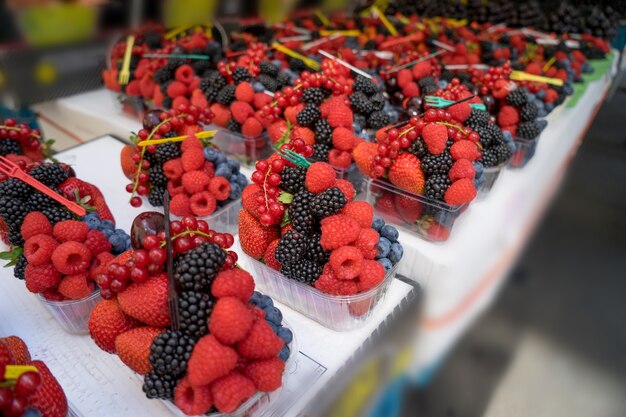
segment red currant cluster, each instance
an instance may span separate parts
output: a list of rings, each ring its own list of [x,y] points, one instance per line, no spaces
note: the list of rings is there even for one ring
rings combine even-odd
[[[44,145],[41,142],[41,131],[32,128],[26,124],[18,124],[16,120],[12,118],[8,118],[0,127],[0,139],[9,139],[17,142],[25,155],[31,157],[32,160],[42,159],[33,157],[33,154],[41,154]]]
[[[490,67],[486,73],[483,70],[475,68],[471,68],[467,71],[471,74],[471,82],[475,85],[480,85],[480,95],[486,95],[496,88],[495,81],[502,80],[508,80],[512,70],[509,60],[501,66],[495,67]]]
[[[237,67],[243,67],[247,69],[250,74],[254,77],[258,76],[260,72],[259,65],[262,61],[268,59],[266,56],[266,51],[267,47],[263,43],[254,42],[249,44],[247,49],[238,57],[236,61],[232,61],[228,62],[224,61],[219,61],[217,68],[222,76],[232,81],[232,71]],[[239,53],[228,53],[227,56],[233,57]]]
[[[429,54],[429,52],[419,52],[415,50],[410,50],[406,51],[403,49],[401,55],[404,55],[396,62],[383,66],[380,74],[381,78],[385,81],[398,75],[398,71],[388,72],[394,68],[401,66],[417,60]],[[440,78],[443,67],[436,59],[430,59],[431,67],[431,76],[435,78]],[[409,71],[412,67],[408,67]]]
[[[106,272],[96,276],[96,282],[100,288],[101,296],[105,299],[111,299],[118,293],[124,291],[131,283],[142,283],[148,280],[150,276],[161,274],[165,269],[165,264],[167,259],[166,244],[166,236],[164,231],[157,234],[147,234],[142,241],[142,248],[133,250],[130,257],[123,263],[115,262],[108,265]],[[210,229],[207,222],[203,220],[198,220],[194,217],[186,216],[181,219],[170,222],[170,229],[173,246],[173,256],[177,256],[195,248],[204,243],[215,243],[225,250],[229,249],[234,243],[234,237],[227,233],[219,233]],[[231,269],[236,265],[238,257],[235,251],[228,251],[223,269]]]
[[[29,398],[39,387],[41,383],[41,377],[38,372],[31,371],[23,372],[16,380],[7,380],[4,378],[5,372],[5,365],[0,365],[0,414],[7,417],[19,417],[25,414],[30,405]]]
[[[447,85],[444,89],[440,89],[435,92],[434,95],[450,101],[457,101],[468,97],[472,95],[467,86],[461,83],[461,80],[458,78],[453,78]],[[424,106],[427,108],[427,105]]]

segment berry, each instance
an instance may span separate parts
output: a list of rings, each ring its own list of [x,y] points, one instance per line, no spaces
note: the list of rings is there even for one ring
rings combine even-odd
[[[356,112],[362,115],[366,116],[370,114],[375,111],[373,104],[369,100],[366,94],[360,91],[357,91],[350,96],[350,104],[352,109]]]
[[[327,117],[329,125],[334,128],[341,127],[351,128],[353,123],[353,113],[350,108],[341,103],[341,105],[333,104],[329,110],[328,117]]]
[[[331,143],[332,136],[333,130],[326,119],[319,119],[315,124],[315,130],[314,128],[315,138],[317,143],[325,144],[327,145]]]
[[[329,160],[329,154],[331,147],[325,144],[317,143],[313,145],[314,151],[313,155],[311,157],[312,160],[323,162],[328,162]]]
[[[332,136],[332,143],[335,148],[346,151],[350,151],[354,148],[355,144],[355,137],[352,130],[344,127],[338,127],[333,131]]]
[[[30,176],[36,179],[45,185],[49,187],[56,187],[65,181],[68,177],[68,173],[61,165],[53,163],[45,163],[32,169],[29,173]]]
[[[451,182],[447,174],[436,174],[430,176],[426,181],[424,190],[424,194],[429,198],[443,201],[444,194],[449,186],[450,186]]]
[[[17,155],[22,155],[23,153],[22,149],[19,142],[15,140],[9,139],[0,139],[0,155],[5,156],[10,154]]]
[[[273,92],[278,91],[279,87],[277,80],[265,74],[261,74],[258,78],[258,81],[264,86],[267,91]]]
[[[238,84],[242,82],[248,82],[252,80],[252,77],[249,72],[247,68],[239,66],[237,67],[236,67],[232,73],[233,80]]]
[[[178,298],[178,307],[180,318],[180,329],[183,333],[187,334],[195,339],[202,337],[209,331],[207,325],[208,319],[213,309],[213,300],[209,295],[201,292],[191,291],[183,291]]]
[[[29,406],[37,410],[41,410],[44,417],[65,417],[68,413],[68,405],[66,397],[61,386],[44,363],[37,360],[29,364],[36,367],[41,380],[41,382],[35,393],[28,398]]]
[[[231,104],[235,99],[235,95],[236,87],[233,85],[226,85],[220,89],[216,99],[217,103],[227,106]]]
[[[271,358],[269,359],[252,362],[247,365],[244,370],[244,374],[251,380],[258,391],[265,392],[271,392],[279,388],[282,384],[282,378],[285,368],[285,362],[277,358]]]
[[[71,220],[67,220],[58,223],[54,225],[53,230],[53,236],[60,242],[67,242],[71,241],[80,242],[84,242],[86,238],[89,231],[87,224],[81,221]]]
[[[217,298],[228,297],[234,297],[246,303],[253,295],[255,286],[253,277],[247,272],[241,269],[235,268],[223,271],[218,274],[213,283],[211,289],[212,295]]]
[[[363,260],[361,270],[357,281],[357,285],[359,292],[367,291],[377,286],[384,280],[385,276],[385,270],[381,263],[371,260]]]
[[[150,347],[149,361],[153,372],[159,375],[172,375],[180,379],[187,372],[187,363],[190,357],[195,344],[195,339],[179,331],[167,330],[155,337]]]
[[[534,139],[539,136],[541,132],[541,128],[537,122],[533,121],[526,122],[520,123],[517,129],[517,134],[520,138],[527,139]]]
[[[87,246],[81,243],[73,241],[69,241],[63,243],[56,248],[53,253],[51,259],[54,266],[60,273],[72,275],[86,271],[88,269],[92,255]]]
[[[245,339],[238,343],[237,349],[240,354],[249,359],[268,359],[277,356],[284,345],[284,341],[276,335],[266,320],[256,320],[253,325],[249,333]]]
[[[445,192],[444,198],[446,203],[454,206],[459,205],[467,204],[472,201],[475,197],[477,193],[476,189],[472,180],[468,179],[461,179],[454,182]]]
[[[354,295],[358,293],[357,283],[353,280],[341,280],[336,278],[333,273],[329,264],[324,269],[323,273],[315,283],[314,286],[318,290],[331,295],[339,295],[343,296],[350,295]]]
[[[245,210],[241,210],[238,215],[239,229],[239,237],[241,246],[243,251],[250,256],[256,259],[261,259],[264,254],[266,249],[271,242],[279,237],[277,228],[267,227],[264,226]]]
[[[301,99],[302,102],[319,106],[324,99],[324,94],[321,89],[317,88],[309,88],[304,90]]]
[[[255,138],[260,136],[263,132],[263,126],[260,121],[255,118],[247,118],[243,124],[242,123],[241,132],[245,137],[250,138]]]
[[[451,106],[446,109],[451,115],[453,119],[461,123],[465,122],[471,114],[472,109],[467,101],[462,103],[456,104]]]
[[[16,336],[11,336],[0,339],[0,345],[4,345],[10,352],[13,358],[12,362],[16,365],[27,365],[31,362],[31,358],[30,353],[24,341]],[[3,360],[0,360],[0,364],[4,362]]]
[[[472,109],[472,110],[468,118],[465,122],[466,125],[473,130],[477,130],[477,127],[482,126],[486,126],[490,121],[490,114],[487,112],[482,110]]]
[[[361,228],[370,228],[373,220],[374,211],[373,207],[368,203],[364,201],[354,201],[345,205],[341,213],[353,219],[358,223]]]
[[[221,378],[211,385],[211,391],[216,408],[223,413],[231,413],[237,410],[237,408],[247,400],[254,395],[255,391],[254,383],[248,378],[242,375],[235,373],[229,375]]]
[[[531,121],[535,120],[538,116],[538,112],[539,112],[537,105],[533,102],[528,102],[528,103],[524,105],[521,109],[520,113],[521,119],[525,122]]]
[[[177,180],[181,178],[184,173],[182,162],[181,158],[176,158],[168,161],[163,164],[163,173],[166,178],[170,180]]]
[[[352,88],[356,91],[360,91],[364,93],[369,96],[374,94],[378,92],[377,85],[370,79],[361,75],[357,75],[355,81]]]
[[[367,120],[367,124],[369,128],[375,129],[379,129],[388,125],[391,120],[388,114],[384,111],[380,110],[381,111],[375,111],[371,113]]]
[[[52,227],[47,217],[40,212],[36,211],[30,213],[25,217],[20,229],[23,239],[26,241],[33,236],[41,234],[50,235],[52,234]]]
[[[94,291],[94,282],[88,279],[88,275],[85,271],[84,273],[73,275],[67,275],[60,282],[58,290],[63,296],[69,299],[76,300],[85,298],[91,295]]]
[[[338,214],[326,218],[321,221],[321,232],[322,236],[320,242],[323,248],[327,250],[332,250],[349,244],[357,239],[360,229],[359,223],[355,220],[342,214]]]
[[[251,105],[245,102],[235,101],[230,107],[233,117],[239,124],[243,124],[248,118],[254,115],[254,110]]]
[[[311,104],[307,104],[304,109],[299,112],[297,116],[297,121],[300,126],[309,127],[314,126],[321,116],[321,112],[319,108],[315,105]]]
[[[389,169],[389,181],[393,184],[402,189],[415,194],[422,194],[424,187],[424,174],[421,168],[420,162],[413,154],[405,152],[399,155]]]
[[[355,191],[354,187],[349,181],[342,179],[337,179],[335,186],[341,190],[342,192],[346,197],[349,202],[353,200],[355,196]]]
[[[453,165],[449,172],[449,177],[452,182],[462,178],[467,178],[473,180],[475,176],[476,172],[473,165],[469,160],[465,159],[458,159]]]
[[[193,214],[197,216],[207,216],[212,214],[215,210],[217,206],[217,202],[213,194],[207,191],[195,193],[189,200],[190,204],[190,209]]]
[[[378,145],[374,143],[364,141],[357,145],[355,147],[352,152],[352,156],[357,166],[362,173],[368,176],[371,176],[371,172],[374,160],[378,153]]]
[[[94,308],[89,318],[89,333],[96,345],[106,352],[111,353],[115,353],[115,340],[118,335],[136,327],[137,322],[123,313],[116,300],[102,300]]]
[[[63,207],[59,206],[54,207],[46,208],[41,211],[48,219],[53,225],[61,221],[73,219],[73,214]]]
[[[41,266],[49,263],[53,254],[54,250],[58,247],[58,243],[52,236],[41,234],[29,238],[25,243],[23,252],[29,264],[33,266]]]
[[[442,153],[446,148],[446,143],[448,138],[448,134],[446,126],[435,123],[427,123],[422,130],[422,138],[428,149],[430,153],[436,155]]]
[[[211,387],[207,385],[194,387],[189,382],[188,378],[186,377],[179,381],[174,392],[174,402],[178,409],[187,415],[202,415],[208,413],[211,409],[213,405],[213,396],[211,391]]]
[[[316,162],[311,165],[306,172],[305,183],[307,190],[316,194],[321,192],[333,186],[336,180],[336,174],[333,168],[329,164],[321,162]]]
[[[185,189],[189,194],[193,194],[201,192],[207,187],[211,180],[205,172],[196,170],[194,171],[186,172],[182,177],[182,184]]]
[[[292,167],[286,166],[281,173],[281,177],[280,188],[289,193],[294,195],[300,191],[304,187],[306,170],[303,168],[298,166]]]
[[[347,203],[347,199],[338,187],[331,187],[313,197],[309,205],[310,211],[319,218],[327,217],[340,211]]]
[[[190,200],[188,196],[184,194],[177,194],[172,197],[170,204],[170,209],[171,213],[177,216],[187,216],[192,215],[190,203]]]
[[[453,144],[450,149],[450,153],[452,157],[455,161],[462,159],[466,159],[470,161],[474,161],[481,158],[481,153],[479,149],[476,144],[470,141],[466,140],[462,140]]]
[[[498,115],[497,119],[500,126],[509,126],[518,124],[520,116],[519,111],[515,107],[511,106],[502,106]]]
[[[271,242],[266,251],[263,257],[264,263],[273,269],[280,270],[282,266],[275,258],[275,251],[281,239],[277,239]]]
[[[300,259],[287,262],[282,264],[281,272],[289,278],[305,284],[312,285],[322,272],[322,266],[313,261]]]
[[[362,254],[365,259],[374,259],[378,253],[376,246],[379,241],[379,234],[374,229],[368,228],[362,228],[357,239],[353,245],[360,250]]]
[[[211,179],[208,188],[208,190],[212,193],[216,200],[221,201],[227,200],[230,196],[231,190],[230,182],[224,177],[216,176]]]
[[[160,375],[153,372],[149,372],[144,377],[143,391],[148,399],[155,399],[174,400],[174,392],[178,379],[177,379],[171,375]]]
[[[505,99],[506,103],[516,107],[520,107],[527,103],[527,95],[525,89],[517,88],[508,94]]]
[[[214,279],[217,275],[226,260],[226,255],[219,245],[212,243],[203,243],[195,248],[177,257],[174,269],[174,277],[183,290],[204,291],[208,292]]]
[[[244,339],[252,327],[254,319],[250,311],[244,303],[240,299],[233,297],[225,297],[219,299],[216,303],[210,318],[209,325],[209,330],[222,344],[231,345]]]
[[[307,242],[307,246],[305,249],[305,255],[307,259],[313,261],[319,265],[323,265],[327,263],[331,252],[324,250],[320,243],[321,237],[321,233],[315,233],[310,236]]]
[[[275,65],[268,61],[262,61],[259,65],[259,69],[261,73],[267,75],[271,77],[275,77],[277,76],[279,72],[279,68],[275,66]]]
[[[154,157],[155,163],[163,165],[167,163],[167,162],[181,157],[180,144],[175,142],[168,142],[166,143],[157,145]]]
[[[143,375],[151,371],[151,366],[149,361],[150,351],[150,347],[153,341],[163,330],[161,328],[145,326],[132,329],[118,335],[115,340],[115,348],[120,360],[138,374]]]
[[[148,195],[148,201],[152,206],[157,207],[163,206],[164,196],[164,194],[166,190],[166,188],[157,186],[156,187],[152,187]]]
[[[302,234],[294,230],[291,230],[281,237],[275,252],[275,257],[277,261],[284,265],[287,263],[293,262],[299,259],[302,255],[306,247],[306,237]]]
[[[207,385],[219,378],[229,374],[233,370],[236,365],[238,357],[237,353],[231,348],[220,343],[214,336],[210,334],[201,338],[196,344],[187,365],[187,377],[191,386],[200,386]]]
[[[316,224],[316,220],[310,209],[311,202],[314,200],[315,195],[305,190],[302,190],[296,194],[289,208],[289,215],[293,228],[298,232],[305,234],[309,234],[313,229]]]
[[[235,94],[236,99],[243,102],[252,103],[254,99],[255,93],[253,88],[251,84],[247,82],[242,82],[236,87]]]
[[[334,275],[339,279],[352,279],[358,276],[360,272],[363,259],[363,256],[360,250],[351,246],[343,246],[333,251],[330,256],[330,264],[333,270]]]
[[[429,154],[423,157],[421,161],[421,168],[425,175],[428,176],[436,174],[447,174],[450,170],[454,162],[452,157],[449,152],[444,152],[438,155],[433,155]]]
[[[168,291],[167,274],[161,274],[153,277],[142,283],[134,283],[129,286],[124,291],[119,293],[117,298],[121,309],[127,315],[151,326],[165,327],[170,324],[170,319],[168,301],[167,295]]]
[[[187,172],[199,170],[204,166],[205,161],[205,157],[202,149],[195,148],[191,148],[183,152],[181,159],[184,171]]]

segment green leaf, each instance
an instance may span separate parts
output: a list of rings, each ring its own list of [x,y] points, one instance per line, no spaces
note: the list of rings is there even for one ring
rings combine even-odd
[[[292,194],[285,192],[281,192],[277,200],[285,204],[289,204],[293,201],[294,197]]]
[[[23,253],[23,248],[21,247],[13,247],[15,248],[11,251],[3,252],[0,253],[0,259],[3,260],[8,260],[9,262],[4,266],[5,268],[10,267],[16,265],[20,257]]]
[[[288,120],[286,123],[287,124],[287,128],[281,137],[274,145],[274,146],[276,150],[280,150],[281,146],[290,142],[290,137],[293,126]]]
[[[281,223],[281,227],[283,227],[291,223],[288,210],[286,210],[284,214],[284,215],[283,219]]]

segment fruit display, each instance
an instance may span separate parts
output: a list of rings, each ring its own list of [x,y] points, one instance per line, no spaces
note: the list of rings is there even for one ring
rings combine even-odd
[[[175,289],[169,286],[166,262],[165,232],[155,227],[160,222],[163,229],[165,220],[160,213],[147,213],[135,226],[133,233],[137,241],[135,247],[111,261],[97,280],[103,291],[111,287],[117,279],[124,283],[124,288],[102,294],[104,299],[94,308],[89,321],[89,332],[95,343],[104,351],[118,355],[121,361],[143,378],[143,389],[148,399],[160,399],[173,402],[177,408],[187,415],[199,415],[214,411],[232,413],[258,393],[273,392],[281,386],[286,361],[291,353],[289,346],[293,339],[292,331],[284,326],[281,313],[269,298],[255,291],[254,279],[247,271],[235,267],[238,255],[229,249],[234,243],[233,235],[211,231],[206,222],[189,216],[170,222]],[[143,228],[150,217],[153,227]],[[173,289],[175,301],[168,295]]]
[[[23,340],[16,336],[0,337],[0,415],[7,417],[37,416],[48,417],[67,417],[69,408],[67,399],[62,387],[42,360],[33,360],[27,346]]]
[[[0,124],[0,156],[8,157],[15,162],[22,161],[27,164],[39,161],[45,158],[44,154],[48,152],[49,143],[43,144],[41,132],[36,129],[32,129],[26,124],[19,124],[15,119],[9,118]]]

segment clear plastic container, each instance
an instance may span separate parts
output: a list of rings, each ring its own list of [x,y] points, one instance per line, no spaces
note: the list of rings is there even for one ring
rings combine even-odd
[[[443,241],[447,240],[456,219],[463,212],[467,206],[452,206],[440,201],[433,200],[422,195],[413,194],[398,188],[388,182],[365,178],[365,200],[375,208],[376,215],[381,217],[388,223],[398,226],[430,241]]]
[[[481,187],[477,190],[479,197],[484,197],[490,192],[501,173],[507,165],[508,161],[500,165],[492,167],[484,168],[483,175],[485,179]]]
[[[387,273],[383,281],[373,289],[353,296],[333,296],[322,292],[313,287],[288,278],[279,272],[264,264],[248,256],[257,288],[272,298],[290,307],[326,327],[336,331],[349,331],[362,327],[371,316],[376,305],[384,299],[388,288],[392,281],[399,262]]]
[[[81,335],[85,335],[89,333],[88,328],[88,323],[90,315],[93,309],[101,300],[100,291],[96,290],[91,296],[79,300],[51,301],[46,299],[39,294],[38,297],[42,303],[67,333]]]
[[[522,168],[531,160],[535,153],[539,137],[533,139],[529,139],[515,138],[516,150],[513,154],[509,162],[509,166],[513,168]]]
[[[253,167],[258,160],[262,159],[266,159],[274,153],[274,149],[270,143],[269,138],[265,132],[260,136],[253,138],[247,138],[240,134],[227,129],[211,125],[208,130],[218,130],[212,140],[213,143],[221,149],[229,158],[237,160],[244,165],[248,167]]]
[[[111,91],[112,99],[114,101],[115,105],[120,112],[135,119],[142,120],[146,112],[152,108],[142,97],[130,96],[124,93]]]
[[[362,191],[363,179],[363,175],[357,167],[355,163],[353,163],[347,168],[343,168],[333,167],[337,175],[337,179],[343,179],[349,181],[353,185],[355,189],[355,193],[358,194]]]

